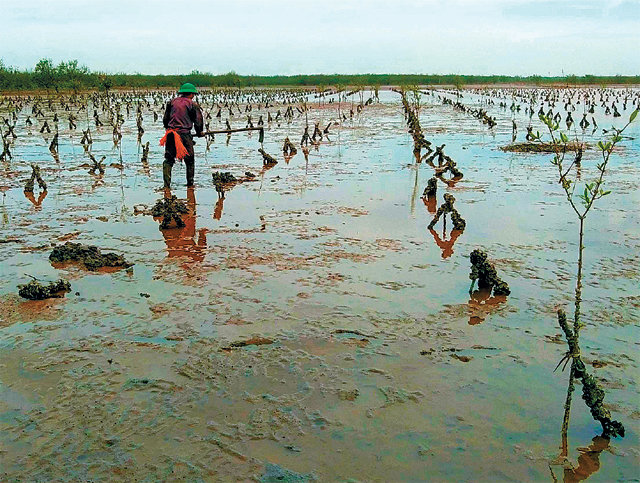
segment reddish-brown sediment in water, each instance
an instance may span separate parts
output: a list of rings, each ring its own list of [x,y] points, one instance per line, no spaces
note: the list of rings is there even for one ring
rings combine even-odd
[[[16,323],[25,323],[43,320],[55,320],[60,317],[65,300],[61,298],[50,298],[43,300],[26,300],[20,297],[16,294],[9,294],[2,297],[1,301],[2,313],[0,316],[0,326],[7,326]]]
[[[359,94],[354,95],[354,119],[350,119],[351,102],[341,104],[347,119],[338,118],[338,104],[307,102],[311,111],[268,124],[263,102],[252,101],[254,123],[261,114],[265,122],[264,150],[280,162],[263,170],[257,135],[218,136],[213,143],[196,140],[196,187],[186,189],[184,164],[174,165],[172,194],[185,202],[184,227],[160,230],[160,222],[135,207],[151,207],[161,197],[163,152],[156,142],[165,130],[153,118],[165,99],[140,102],[145,133],[137,145],[136,100],[121,103],[123,143],[113,148],[112,128],[91,126],[93,156],[104,159],[105,173],[98,178],[77,167],[88,161],[77,132],[60,122],[59,165],[47,151],[52,138],[24,125],[28,107],[17,113],[15,157],[0,170],[0,186],[7,186],[0,211],[0,472],[8,481],[105,480],[254,480],[315,478],[322,481],[545,480],[557,455],[568,374],[552,371],[567,349],[554,315],[558,307],[571,308],[575,273],[576,232],[547,153],[512,154],[498,149],[512,142],[511,119],[523,130],[530,116],[483,102],[498,124],[491,130],[473,117],[444,106],[436,96],[425,96],[419,119],[426,139],[442,146],[465,175],[459,182],[439,182],[435,199],[419,199],[435,168],[416,163],[397,94],[383,91],[381,100],[358,111]],[[585,256],[583,357],[606,390],[608,407],[629,427],[627,436],[604,445],[592,440],[599,431],[579,398],[575,396],[567,452],[572,467],[552,466],[557,478],[633,479],[640,469],[634,324],[638,317],[637,277],[640,270],[638,223],[638,132],[633,130],[606,175],[613,192],[590,215]],[[108,248],[135,263],[135,270],[85,270],[82,266],[49,264],[52,245],[68,241]],[[512,291],[507,299],[469,289],[469,255],[476,247],[485,250]],[[27,282],[26,273],[42,280],[70,279],[73,288],[66,298],[24,303],[17,297],[17,284]],[[310,126],[332,124],[327,139],[282,162],[282,145],[286,136],[298,147],[307,118]],[[26,159],[38,159],[49,191],[37,209],[21,190],[30,170]],[[454,232],[451,221],[426,229],[446,193],[452,194],[467,226]],[[239,177],[249,170],[257,176],[218,196],[210,173],[221,170]],[[580,173],[584,181],[595,176],[596,150],[585,150]],[[223,128],[228,113],[216,120],[217,103],[203,96],[212,129]],[[246,123],[245,98],[231,120],[234,127]],[[481,105],[476,93],[464,91],[465,105]],[[583,140],[594,147],[601,133],[587,131]],[[618,121],[596,111],[602,126]],[[140,157],[147,140],[151,148],[143,164]],[[53,103],[64,122],[68,111]],[[0,115],[8,117],[7,103],[0,105]],[[51,125],[53,111],[42,108]]]

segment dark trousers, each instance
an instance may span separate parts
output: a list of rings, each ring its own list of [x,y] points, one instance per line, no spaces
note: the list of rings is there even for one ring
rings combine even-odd
[[[172,135],[168,135],[165,147],[165,159],[163,163],[163,179],[165,188],[170,188],[171,182],[171,176],[172,168],[175,163],[176,150],[174,136]],[[195,159],[194,154],[194,142],[191,134],[181,134],[180,135],[183,144],[189,153],[184,159],[186,170],[186,176],[187,186],[192,186],[194,183]]]

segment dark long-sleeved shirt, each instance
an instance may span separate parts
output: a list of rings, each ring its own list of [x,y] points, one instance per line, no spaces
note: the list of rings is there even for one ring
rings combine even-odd
[[[203,132],[203,118],[201,110],[197,104],[187,97],[179,96],[168,103],[163,117],[163,124],[165,129],[174,129],[181,134],[189,134],[193,126],[197,135]]]

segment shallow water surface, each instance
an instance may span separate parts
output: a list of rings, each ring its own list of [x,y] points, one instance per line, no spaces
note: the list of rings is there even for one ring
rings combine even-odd
[[[445,92],[424,95],[420,119],[426,138],[455,160],[464,177],[452,187],[439,182],[437,207],[449,192],[467,225],[463,233],[451,232],[450,222],[428,229],[435,207],[420,199],[433,167],[415,163],[398,93],[382,90],[379,101],[330,129],[329,139],[285,161],[281,149],[286,135],[298,145],[306,115],[266,126],[264,149],[280,163],[263,169],[257,133],[218,136],[207,151],[205,140],[196,140],[196,188],[186,189],[184,167],[176,163],[172,191],[189,206],[184,227],[160,231],[159,221],[138,211],[162,197],[162,128],[145,105],[143,142],[152,145],[148,163],[143,165],[136,137],[135,104],[124,124],[122,143],[114,149],[110,126],[93,129],[93,155],[106,156],[104,176],[90,175],[82,165],[90,162],[80,143],[81,131],[68,131],[61,107],[59,163],[47,151],[52,137],[24,124],[31,106],[19,113],[12,160],[1,165],[0,180],[3,190],[0,242],[0,474],[3,480],[169,480],[256,479],[262,481],[534,480],[603,481],[635,479],[640,473],[638,366],[640,300],[639,127],[633,124],[611,161],[606,184],[612,191],[587,218],[582,356],[607,392],[605,403],[628,430],[624,439],[604,441],[576,387],[569,434],[570,467],[548,466],[558,454],[568,372],[552,371],[567,349],[554,313],[559,306],[571,311],[576,268],[578,226],[561,189],[549,154],[506,153],[498,149],[511,141],[511,118],[519,124],[518,140],[523,142],[528,115],[486,103],[487,97],[465,92],[464,105],[485,107],[498,123],[494,129],[438,100]],[[82,242],[120,253],[135,264],[132,270],[89,272],[77,266],[53,267],[47,260],[52,246],[65,241]],[[505,300],[469,290],[469,252],[483,247],[512,291]],[[16,284],[29,282],[28,274],[43,280],[69,278],[73,290],[62,299],[28,302],[18,298]],[[220,200],[211,181],[211,171],[257,174],[254,180],[234,186]],[[22,187],[35,161],[49,186],[46,196],[25,197]],[[339,121],[337,106],[309,99],[308,123]],[[583,134],[589,144],[603,138],[602,127],[622,125],[632,106],[617,120],[596,108],[599,130]],[[594,178],[597,150],[586,150],[581,179]],[[223,129],[225,117],[210,120],[212,129]],[[244,127],[244,117],[238,115],[232,125]]]

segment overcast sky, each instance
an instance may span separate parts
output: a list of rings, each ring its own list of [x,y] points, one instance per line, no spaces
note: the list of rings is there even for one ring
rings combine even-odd
[[[225,0],[153,0],[0,0],[0,57],[5,65],[32,69],[39,58],[48,57],[57,62],[75,59],[92,69],[111,72],[188,73],[195,69],[205,72],[224,73],[232,70],[244,74],[349,73],[430,73],[543,75],[578,74],[640,74],[640,0],[421,0]]]

